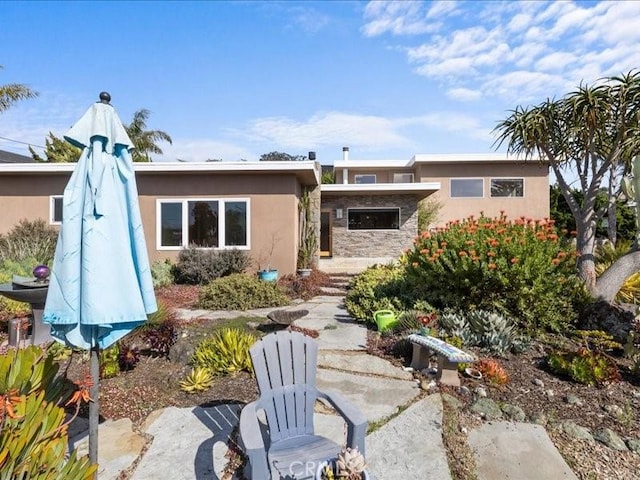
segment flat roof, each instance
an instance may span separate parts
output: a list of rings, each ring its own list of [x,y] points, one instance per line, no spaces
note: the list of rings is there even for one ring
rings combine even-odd
[[[291,173],[296,175],[304,185],[320,185],[320,165],[313,161],[261,161],[252,162],[134,162],[133,166],[136,173],[145,174],[161,174],[172,173],[195,174],[201,173],[240,174],[264,174]],[[10,163],[0,165],[0,174],[55,174],[68,173],[74,170],[76,163]]]
[[[528,161],[540,161],[538,157],[525,159],[524,157],[516,156],[511,156],[504,153],[492,153],[488,154],[416,154],[409,160],[362,160],[354,159],[334,161],[334,167],[341,169],[364,169],[387,168],[410,168],[414,167],[416,163],[517,163]]]

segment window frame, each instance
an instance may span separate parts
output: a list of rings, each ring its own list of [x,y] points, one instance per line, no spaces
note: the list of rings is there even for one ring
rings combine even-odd
[[[484,178],[480,177],[455,177],[450,179],[449,184],[449,197],[453,199],[458,199],[479,198],[485,198],[485,185]],[[473,181],[473,180],[481,182],[482,190],[481,195],[477,196],[462,196],[458,195],[454,196],[453,193],[453,182],[458,181]]]
[[[413,172],[394,172],[392,177],[393,183],[415,183],[415,176]],[[408,182],[400,182],[396,181],[396,176],[399,175],[409,175],[412,179]]]
[[[368,173],[366,174],[354,174],[354,184],[365,184],[363,185],[370,184],[377,184],[377,174],[374,174]],[[358,177],[373,177],[374,182],[367,182],[361,183],[363,182],[358,182]]]
[[[390,206],[392,207],[353,207],[347,208],[346,216],[346,220],[347,231],[352,232],[386,232],[399,231],[401,224],[401,218],[402,212],[400,207]],[[350,228],[349,214],[353,210],[365,211],[386,210],[397,210],[398,214],[398,228],[373,229],[354,229]]]
[[[489,185],[489,194],[490,198],[525,198],[525,177],[491,177]],[[522,195],[518,196],[494,196],[492,193],[492,189],[494,180],[503,180],[516,181],[518,180],[522,182]]]
[[[62,225],[62,217],[59,221],[55,219],[55,213],[56,209],[55,205],[56,201],[63,202],[63,195],[50,195],[49,208],[49,225]],[[62,212],[62,204],[61,206],[61,214]]]
[[[181,198],[160,198],[156,199],[156,250],[161,251],[179,251],[189,246],[188,229],[189,231],[189,202],[218,202],[218,247],[195,247],[201,249],[224,250],[236,249],[241,250],[251,250],[251,233],[250,198],[246,197],[199,197],[193,198],[183,197]],[[228,246],[225,244],[226,230],[226,211],[225,204],[228,202],[244,202],[246,206],[246,245],[232,245]],[[162,246],[162,205],[167,203],[181,203],[182,222],[181,226],[182,230],[181,246]]]

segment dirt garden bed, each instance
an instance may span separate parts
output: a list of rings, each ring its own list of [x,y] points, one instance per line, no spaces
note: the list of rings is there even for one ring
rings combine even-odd
[[[455,479],[475,479],[473,462],[466,443],[466,433],[482,420],[467,409],[482,391],[499,405],[510,404],[519,406],[526,416],[526,421],[537,421],[544,425],[559,450],[580,479],[622,480],[639,478],[640,457],[637,453],[616,451],[598,442],[579,440],[565,433],[560,425],[569,420],[592,431],[608,427],[622,438],[640,438],[640,386],[636,377],[623,373],[623,381],[600,387],[590,387],[559,378],[547,369],[544,362],[547,352],[545,344],[535,343],[524,354],[509,355],[501,361],[510,379],[506,385],[498,386],[466,377],[462,378],[463,389],[441,388],[442,392],[450,394],[462,403],[459,407],[446,406],[443,430],[448,451]],[[173,354],[166,358],[144,356],[134,369],[101,381],[101,416],[110,419],[129,418],[138,426],[152,411],[168,406],[189,407],[234,402],[246,403],[258,397],[254,379],[247,373],[217,378],[212,388],[202,393],[188,394],[180,390],[179,383],[189,372],[191,368],[180,354]],[[408,351],[393,352],[394,339],[382,337],[371,332],[368,341],[369,352],[387,359],[398,365],[408,365]],[[172,287],[158,291],[158,298],[175,308],[190,308],[197,298],[197,287]],[[198,320],[180,323],[179,342],[196,345],[203,333],[222,320]],[[81,376],[89,363],[78,354],[64,365],[70,378]],[[620,363],[621,371],[627,370],[627,365]]]

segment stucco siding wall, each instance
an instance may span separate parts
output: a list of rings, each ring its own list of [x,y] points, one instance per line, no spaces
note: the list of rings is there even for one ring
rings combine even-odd
[[[490,164],[476,165],[472,164],[454,165],[420,165],[419,175],[420,181],[425,182],[437,181],[441,182],[441,190],[429,197],[431,201],[439,202],[441,206],[438,212],[437,220],[430,226],[441,226],[452,220],[463,219],[470,215],[479,216],[481,212],[490,217],[498,216],[503,210],[509,219],[513,219],[523,216],[538,219],[549,217],[549,188],[548,167],[534,162],[514,164]],[[490,197],[491,178],[524,178],[524,197]],[[452,198],[450,192],[450,182],[451,178],[481,178],[483,182],[483,196],[471,198]]]
[[[211,174],[138,174],[136,176],[139,195],[139,201],[150,261],[178,258],[179,250],[159,250],[157,239],[157,199],[224,198],[245,198],[249,200],[250,242],[250,254],[254,261],[253,268],[257,269],[259,261],[264,268],[268,262],[282,274],[294,273],[296,269],[298,238],[298,207],[299,183],[293,174],[266,175],[252,174],[243,175]],[[0,175],[0,233],[6,233],[22,219],[33,220],[42,217],[48,224],[50,217],[50,195],[63,195],[70,173],[42,175]],[[273,244],[273,253],[270,263],[267,257]]]
[[[417,232],[417,201],[414,195],[358,196],[345,195],[322,198],[322,209],[331,209],[332,223],[332,251],[333,257],[389,257],[399,256],[403,250],[411,246]],[[381,207],[400,207],[400,223],[399,230],[348,230],[348,216],[347,209],[352,208],[378,208]],[[343,209],[343,215],[341,219],[336,218],[336,209]]]

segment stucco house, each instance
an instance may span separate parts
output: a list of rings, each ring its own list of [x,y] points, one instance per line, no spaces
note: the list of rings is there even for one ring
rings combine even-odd
[[[342,158],[334,162],[335,184],[321,184],[322,167],[315,161],[279,162],[134,163],[141,209],[150,260],[176,259],[182,247],[194,243],[206,248],[236,248],[248,251],[254,260],[254,268],[275,267],[282,274],[295,273],[300,235],[300,200],[304,191],[309,192],[313,208],[313,220],[319,233],[319,253],[322,268],[340,260],[394,258],[411,245],[418,231],[418,208],[421,201],[438,202],[437,217],[430,227],[442,226],[448,221],[483,213],[488,216],[499,215],[502,210],[512,219],[523,215],[539,219],[549,216],[548,167],[536,161],[527,162],[502,155],[416,155],[409,160],[355,160],[349,158],[349,149],[345,146]],[[59,225],[62,217],[62,193],[73,169],[74,164],[0,163],[0,234],[8,231],[21,219],[43,218],[53,225]]]

